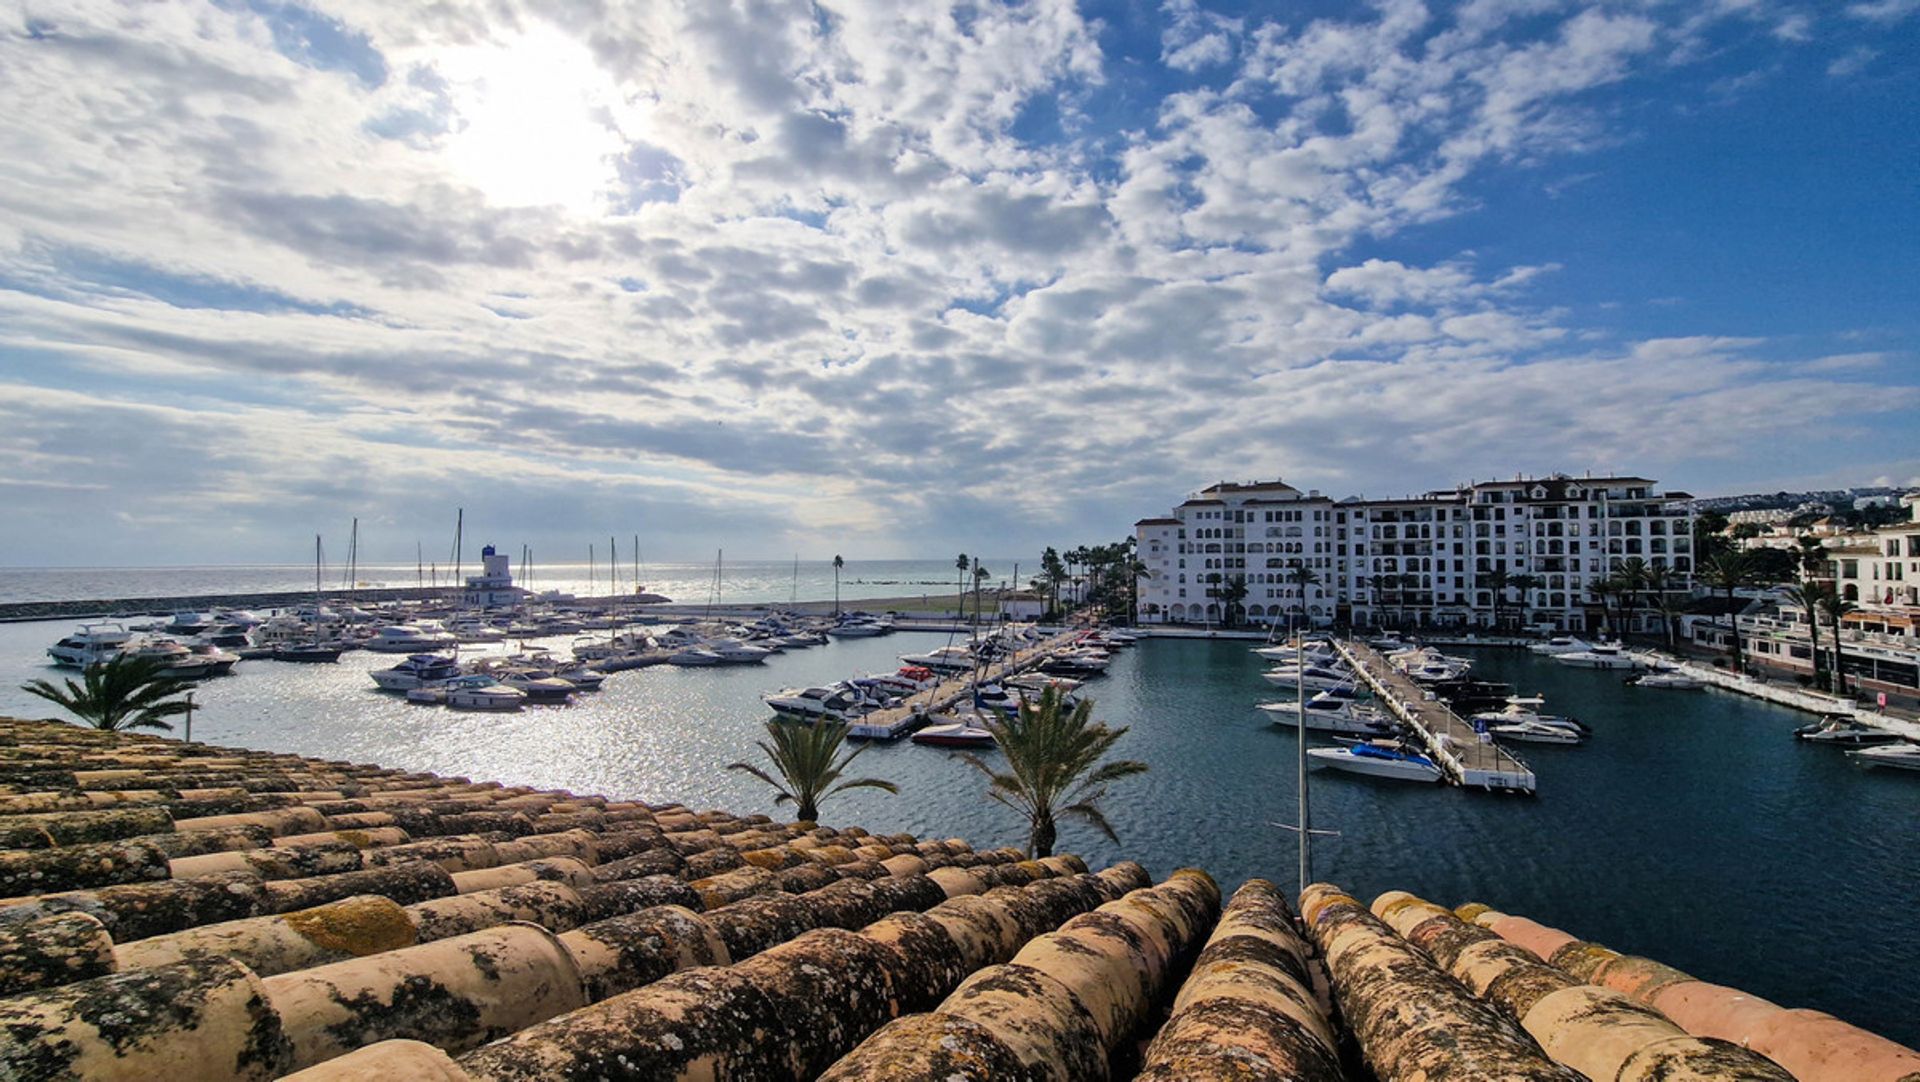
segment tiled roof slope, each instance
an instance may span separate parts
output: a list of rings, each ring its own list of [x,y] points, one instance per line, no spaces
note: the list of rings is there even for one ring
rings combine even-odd
[[[547,1079],[1101,1080],[1566,1079],[1915,1079],[1920,1057],[1812,1012],[1761,1011],[1737,994],[1480,907],[1457,914],[1397,893],[1366,907],[1328,886],[1306,892],[1303,922],[1273,885],[1251,880],[1226,902],[1205,872],[1182,870],[1156,884],[1131,861],[1091,874],[1076,857],[1023,861],[1019,852],[656,805],[0,718],[0,917],[0,1078],[400,1080],[471,1082]]]

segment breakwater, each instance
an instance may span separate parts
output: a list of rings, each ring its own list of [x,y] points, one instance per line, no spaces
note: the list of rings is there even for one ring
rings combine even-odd
[[[218,609],[253,609],[266,610],[297,607],[313,602],[317,597],[321,603],[377,604],[401,601],[456,601],[461,591],[454,587],[414,587],[410,588],[367,588],[350,590],[241,592],[109,599],[10,602],[0,603],[0,622],[15,622],[162,615],[183,611],[203,612]],[[654,604],[668,600],[656,594],[576,598],[565,604],[572,606],[597,606],[615,603]]]

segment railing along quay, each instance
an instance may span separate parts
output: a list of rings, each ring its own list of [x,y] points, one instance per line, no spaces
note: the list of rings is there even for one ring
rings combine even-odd
[[[927,724],[934,714],[952,707],[971,694],[975,683],[974,674],[969,673],[945,679],[932,688],[916,693],[898,706],[888,708],[866,715],[849,727],[849,736],[858,739],[895,739]],[[979,683],[994,682],[1032,669],[1085,637],[1085,632],[1076,631],[1059,634],[988,665],[979,676]]]
[[[1473,729],[1471,725],[1405,675],[1394,669],[1377,651],[1363,644],[1335,641],[1335,648],[1358,676],[1396,717],[1413,729],[1452,785],[1481,787],[1491,791],[1536,792],[1536,776],[1524,762]]]

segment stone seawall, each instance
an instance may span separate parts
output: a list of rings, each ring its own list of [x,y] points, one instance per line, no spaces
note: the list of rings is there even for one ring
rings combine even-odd
[[[297,607],[313,602],[314,591],[278,591],[114,599],[14,602],[0,603],[0,622],[13,622],[164,615],[182,611],[206,612],[217,609],[266,610]],[[457,600],[461,592],[458,587],[416,587],[321,591],[322,602],[367,604],[397,601]],[[667,600],[659,595],[643,594],[573,599],[571,606],[597,606],[613,603],[656,604]]]

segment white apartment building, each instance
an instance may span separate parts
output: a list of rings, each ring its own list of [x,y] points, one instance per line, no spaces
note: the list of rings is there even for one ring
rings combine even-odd
[[[1312,624],[1484,626],[1531,623],[1578,631],[1597,629],[1603,618],[1589,587],[1631,557],[1668,572],[1675,592],[1691,591],[1693,518],[1683,493],[1656,493],[1649,479],[1630,477],[1575,478],[1557,474],[1545,478],[1473,483],[1400,500],[1333,499],[1277,481],[1217,484],[1203,488],[1164,516],[1136,522],[1137,553],[1149,570],[1139,586],[1141,622],[1219,623],[1238,576],[1245,576],[1244,616],[1252,623],[1275,623],[1303,613]],[[1496,603],[1493,584],[1502,573],[1510,583]],[[1296,560],[1315,581],[1296,586]],[[1652,616],[1642,608],[1634,623],[1651,629]]]
[[[1909,522],[1847,538],[1846,542],[1829,549],[1834,566],[1836,584],[1844,598],[1860,603],[1863,608],[1911,609],[1920,606],[1920,491],[1902,497],[1900,502],[1909,508]]]

